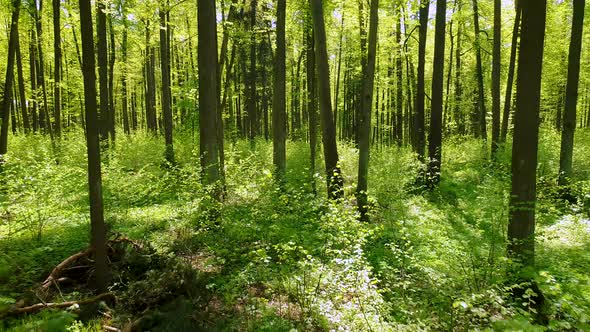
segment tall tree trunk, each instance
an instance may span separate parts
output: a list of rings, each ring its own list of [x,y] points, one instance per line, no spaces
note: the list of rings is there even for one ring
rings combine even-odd
[[[307,107],[309,122],[310,163],[310,177],[314,194],[316,193],[315,172],[316,166],[317,132],[317,81],[314,48],[313,28],[311,22],[308,22],[309,26],[307,28],[305,33],[306,45],[306,74],[307,100],[308,104]]]
[[[272,120],[273,146],[273,162],[276,169],[276,174],[279,182],[285,173],[286,163],[286,84],[286,43],[285,38],[286,4],[286,0],[278,0],[277,8],[276,57],[275,55],[274,82],[273,107]]]
[[[361,101],[359,131],[359,158],[358,181],[356,192],[358,208],[361,215],[361,221],[368,221],[368,196],[367,192],[368,186],[368,174],[370,150],[371,109],[373,102],[373,94],[375,73],[377,46],[378,16],[379,0],[371,0],[370,9],[370,19],[368,50],[366,66],[363,70],[363,77]]]
[[[20,9],[20,0],[14,0],[12,3],[12,13],[8,51],[8,55],[5,80],[4,85],[4,89],[2,97],[2,120],[0,134],[0,163],[4,163],[4,156],[7,152],[8,144],[8,135],[11,109],[12,99],[12,95],[11,91],[13,86],[14,74],[14,67],[18,36],[18,24]]]
[[[520,52],[518,66],[516,112],[514,122],[514,136],[512,158],[512,187],[511,194],[508,233],[508,253],[513,258],[526,266],[534,266],[536,182],[537,154],[538,146],[540,98],[546,12],[546,0],[522,0],[522,27]]]
[[[491,153],[494,157],[500,142],[500,91],[501,57],[501,0],[494,0],[494,42],[493,51],[492,86],[492,136]]]
[[[38,65],[36,73],[37,75],[37,85],[41,87],[42,96],[43,102],[42,113],[39,114],[40,124],[43,123],[43,127],[50,135],[51,140],[53,143],[53,132],[49,114],[47,92],[44,64],[42,30],[42,0],[36,0],[37,4],[35,14],[36,31],[37,33],[36,40],[37,44],[36,46]]]
[[[124,130],[125,134],[129,135],[131,131],[130,127],[128,109],[129,104],[128,99],[128,64],[127,51],[128,53],[128,25],[127,18],[126,3],[122,1],[122,9],[123,31],[122,41],[121,45],[122,57],[121,59],[123,68],[121,74],[122,111],[123,121]],[[135,130],[135,125],[133,129]]]
[[[91,244],[94,255],[94,275],[95,287],[101,292],[106,290],[109,278],[107,258],[106,229],[104,222],[102,190],[101,162],[98,123],[99,124],[96,94],[96,82],[93,31],[90,0],[79,0],[82,46],[85,105],[87,124],[88,179],[89,187],[91,230]]]
[[[30,35],[31,36],[29,48],[29,61],[30,77],[32,96],[33,94],[31,105],[31,111],[34,133],[40,128],[40,123],[38,115],[38,101],[37,78],[36,43],[36,37],[34,29],[32,29]]]
[[[336,142],[336,133],[334,125],[331,103],[330,88],[329,66],[326,42],[326,36],[323,7],[321,0],[310,0],[310,4],[313,22],[313,26],[315,43],[315,51],[318,79],[320,118],[324,148],[324,157],[325,161],[328,196],[333,199],[339,198],[343,196],[343,179],[339,163],[339,159]]]
[[[171,104],[170,70],[169,47],[168,43],[167,32],[169,27],[166,18],[166,11],[161,6],[159,10],[160,26],[160,58],[162,89],[161,99],[162,107],[162,112],[164,120],[165,152],[165,158],[168,163],[173,164],[174,162],[173,135],[172,131],[173,123]]]
[[[220,192],[216,184],[219,180],[219,150],[217,144],[217,131],[216,127],[217,121],[217,70],[218,66],[216,17],[215,2],[208,0],[197,0],[198,18],[198,58],[199,80],[199,117],[200,139],[200,155],[202,171],[202,181],[204,186],[214,186],[212,194],[214,198],[220,199]]]
[[[114,31],[112,21],[112,16],[110,13],[107,18],[109,33],[109,39],[108,48],[109,52],[108,59],[108,101],[108,130],[112,144],[115,145],[115,110],[114,87],[114,80],[115,54],[116,56],[115,47],[115,42]]]
[[[100,108],[99,113],[100,125],[99,129],[102,141],[107,142],[109,134],[109,101],[108,78],[108,60],[107,35],[106,8],[104,0],[97,0],[97,15],[97,53],[99,82],[99,94],[100,100],[99,104]]]
[[[22,58],[20,47],[20,41],[19,36],[17,33],[16,50],[17,73],[18,77],[18,87],[19,97],[21,101],[21,113],[24,130],[27,135],[31,130],[31,125],[27,107],[27,102],[25,92],[25,83],[23,71]]]
[[[419,19],[419,50],[418,61],[417,88],[415,105],[415,111],[414,123],[416,139],[414,148],[418,155],[419,161],[424,162],[425,152],[425,66],[426,44],[429,9],[430,0],[420,0]]]
[[[518,40],[521,17],[521,9],[517,0],[516,5],[516,12],[513,30],[510,59],[504,104],[502,124],[500,136],[500,142],[506,142],[509,124],[509,120],[511,108],[512,97],[514,76],[516,64],[516,60],[518,44]]]
[[[256,108],[257,96],[256,78],[257,74],[256,67],[256,18],[257,0],[250,0],[250,11],[249,15],[250,33],[250,66],[248,74],[248,91],[246,101],[247,112],[249,127],[249,137],[251,141],[258,135],[257,128],[258,124],[257,119],[257,112]]]
[[[476,121],[474,128],[475,137],[480,137],[487,140],[487,128],[486,119],[487,113],[485,103],[485,98],[482,63],[479,19],[478,0],[473,0],[474,27],[475,33],[476,68],[476,72],[478,89],[478,95],[476,112],[474,118]]]
[[[52,0],[53,10],[53,21],[54,43],[54,118],[55,126],[54,124],[55,135],[59,138],[61,135],[61,68],[62,59],[61,38],[61,28],[60,17],[61,15],[60,0]]]
[[[396,84],[396,119],[395,136],[398,147],[402,146],[404,138],[403,114],[404,110],[403,81],[402,58],[401,31],[402,12],[401,5],[398,4],[399,7],[397,13],[399,17],[396,21],[396,30],[395,35],[397,48],[396,49],[395,69],[397,81]]]
[[[429,147],[428,178],[429,187],[434,188],[440,181],[440,177],[442,150],[442,130],[443,96],[444,72],[445,35],[446,23],[446,1],[437,1],[436,14],[434,61],[433,68],[432,91],[432,100],[430,126]]]
[[[462,44],[463,22],[459,19],[457,22],[457,41],[455,57],[456,62],[455,65],[455,74],[454,97],[454,120],[456,124],[458,134],[461,135],[465,134],[465,124],[462,107],[463,99],[462,72]],[[461,12],[461,0],[456,0],[457,12]]]
[[[568,70],[568,76],[566,92],[566,101],[564,113],[562,134],[561,138],[560,165],[558,183],[561,187],[568,185],[572,174],[572,164],[573,156],[574,136],[576,125],[576,118],[578,98],[578,93],[580,73],[580,59],[583,34],[584,14],[585,0],[573,0],[573,14],[571,38],[569,49]]]

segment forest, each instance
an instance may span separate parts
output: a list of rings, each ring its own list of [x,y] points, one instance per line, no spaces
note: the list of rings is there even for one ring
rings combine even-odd
[[[590,22],[582,0],[0,0],[0,331],[590,331],[590,47]]]

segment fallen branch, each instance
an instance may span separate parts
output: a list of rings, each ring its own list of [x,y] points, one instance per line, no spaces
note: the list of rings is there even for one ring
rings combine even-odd
[[[47,290],[51,285],[55,281],[59,279],[59,276],[63,270],[80,258],[87,256],[92,252],[92,248],[88,248],[71,256],[67,258],[55,267],[47,278],[42,284],[40,288],[42,290]]]
[[[70,307],[74,305],[84,305],[98,302],[102,300],[109,299],[115,300],[115,297],[113,293],[103,293],[91,298],[78,301],[70,301],[59,303],[38,303],[30,306],[19,308],[14,309],[6,312],[4,314],[0,314],[0,317],[8,315],[16,315],[23,314],[34,313],[43,309],[55,308],[60,309],[66,308]]]

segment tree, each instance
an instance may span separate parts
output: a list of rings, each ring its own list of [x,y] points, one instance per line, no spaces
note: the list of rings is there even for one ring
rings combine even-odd
[[[536,177],[539,123],[540,99],[546,12],[546,0],[522,0],[522,24],[520,54],[518,64],[516,111],[514,121],[514,131],[512,161],[512,183],[509,218],[508,235],[508,251],[510,256],[526,265],[534,265],[535,208],[536,202]]]
[[[494,156],[497,150],[500,140],[500,81],[501,59],[501,0],[494,0],[494,37],[492,75],[492,145],[492,156]]]
[[[487,140],[487,129],[486,118],[487,114],[486,110],[482,62],[481,47],[482,47],[481,43],[479,21],[479,17],[478,0],[473,0],[474,29],[475,35],[476,66],[477,85],[478,91],[477,107],[473,116],[473,132],[476,137],[480,137]]]
[[[442,130],[443,96],[444,69],[445,36],[446,22],[446,1],[437,0],[435,36],[434,62],[433,67],[432,94],[429,146],[428,179],[428,185],[432,188],[436,186],[440,180],[440,174],[442,150]]]
[[[272,121],[273,143],[273,160],[279,179],[284,174],[286,165],[286,113],[285,109],[286,105],[286,69],[285,32],[286,10],[286,0],[278,0],[277,7],[277,29],[275,65],[274,74],[274,85],[273,106]]]
[[[363,76],[359,127],[359,161],[357,190],[356,191],[358,208],[360,212],[362,221],[368,221],[368,196],[367,192],[368,186],[368,174],[370,150],[371,113],[373,102],[373,95],[376,57],[377,49],[376,50],[378,26],[378,16],[379,0],[371,0],[370,9],[370,23],[369,32],[368,53],[365,61],[366,66],[363,70]]]
[[[217,131],[216,127],[217,119],[217,70],[218,66],[217,51],[217,40],[216,19],[215,2],[208,0],[197,0],[198,20],[198,59],[199,81],[199,118],[200,140],[200,154],[202,173],[202,182],[204,186],[215,186],[219,179],[219,162],[217,140]],[[220,194],[218,190],[214,188],[213,193],[214,198],[220,199]]]
[[[506,142],[511,107],[513,87],[514,75],[516,64],[517,47],[518,41],[519,31],[521,19],[521,10],[519,5],[519,1],[516,1],[515,4],[516,13],[513,30],[511,49],[509,67],[506,89],[505,98],[500,136],[500,142]]]
[[[419,19],[419,50],[418,59],[417,86],[414,115],[415,141],[416,146],[414,148],[418,155],[418,159],[422,162],[424,162],[425,152],[425,74],[425,66],[426,46],[428,22],[429,8],[430,0],[420,0]]]
[[[569,49],[568,70],[568,74],[566,92],[566,99],[561,137],[560,164],[558,182],[560,186],[567,186],[572,173],[572,166],[574,139],[574,135],[577,122],[576,117],[578,97],[578,90],[580,74],[580,57],[582,45],[585,0],[573,0],[573,15],[571,37]]]
[[[310,4],[313,22],[314,37],[315,43],[315,56],[318,79],[319,102],[320,114],[320,123],[322,132],[328,196],[333,199],[342,197],[343,193],[343,180],[339,163],[339,159],[336,142],[336,132],[334,124],[331,104],[330,87],[329,67],[326,42],[326,34],[324,20],[323,6],[321,0],[310,0]]]
[[[173,164],[174,162],[173,135],[172,102],[170,80],[170,46],[168,43],[168,28],[169,28],[166,16],[168,9],[164,9],[162,4],[159,9],[160,27],[159,31],[160,43],[160,59],[162,87],[161,101],[162,107],[162,113],[164,120],[165,152],[165,158],[168,163]]]
[[[4,156],[7,152],[8,144],[8,136],[12,99],[12,89],[14,77],[14,67],[18,37],[18,23],[20,11],[20,0],[14,0],[12,4],[12,14],[10,32],[8,50],[8,55],[6,73],[2,98],[2,118],[0,136],[0,162],[4,162]]]
[[[87,131],[88,175],[91,227],[91,244],[94,254],[95,276],[95,287],[102,292],[106,290],[109,278],[107,258],[107,239],[103,208],[101,163],[98,123],[99,124],[97,101],[93,30],[90,0],[79,0],[80,21],[82,46],[85,107]]]
[[[60,4],[60,0],[52,0],[53,10],[53,19],[54,41],[54,107],[54,120],[55,124],[54,126],[55,134],[57,137],[61,136],[61,74],[62,70],[61,65],[62,61],[61,38],[61,26],[60,19],[61,13]]]
[[[96,13],[97,19],[97,54],[99,79],[100,109],[99,117],[101,125],[100,128],[101,138],[104,142],[108,139],[109,131],[109,104],[108,81],[108,65],[106,15],[106,6],[103,0],[97,0],[97,9]]]

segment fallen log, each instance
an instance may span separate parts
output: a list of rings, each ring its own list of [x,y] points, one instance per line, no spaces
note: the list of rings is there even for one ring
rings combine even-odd
[[[116,300],[114,293],[103,293],[94,297],[86,299],[75,301],[70,301],[58,303],[38,303],[30,306],[12,309],[4,313],[0,313],[0,317],[11,315],[27,314],[34,313],[44,309],[52,309],[50,308],[62,309],[70,307],[74,305],[85,305],[95,303],[107,299]]]

